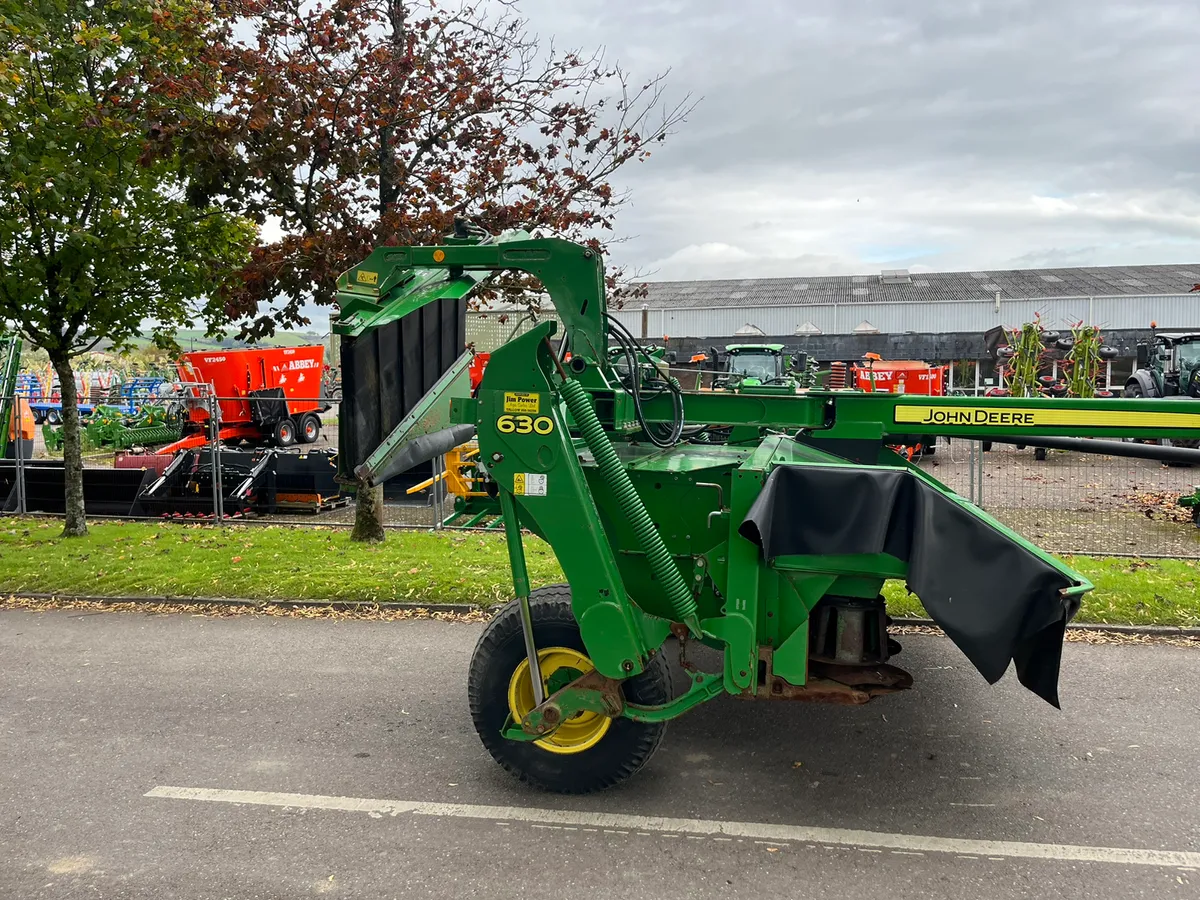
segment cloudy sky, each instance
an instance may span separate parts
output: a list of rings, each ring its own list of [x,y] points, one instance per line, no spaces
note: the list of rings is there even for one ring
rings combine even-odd
[[[669,69],[673,96],[693,93],[699,105],[674,137],[647,162],[621,175],[633,198],[618,220],[618,230],[631,239],[614,250],[614,260],[668,279],[868,273],[895,266],[926,270],[1199,262],[1200,244],[1200,6],[1195,1],[1019,0],[520,0],[533,29],[563,45],[591,48],[599,44],[638,76]]]

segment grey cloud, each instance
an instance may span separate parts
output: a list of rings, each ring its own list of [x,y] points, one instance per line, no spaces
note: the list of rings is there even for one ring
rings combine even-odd
[[[867,271],[895,245],[895,262],[936,266],[991,267],[1038,259],[1050,264],[1085,256],[1097,263],[1167,262],[1200,258],[1200,188],[1196,166],[1200,127],[1195,107],[1200,20],[1194,2],[918,2],[914,0],[621,2],[594,0],[523,0],[534,29],[566,45],[602,45],[641,75],[671,67],[671,89],[703,97],[692,117],[651,161],[620,173],[634,200],[617,225],[634,238],[614,250],[617,262],[663,266],[663,277],[681,277],[672,257],[695,276],[806,274],[805,265],[854,267]]]

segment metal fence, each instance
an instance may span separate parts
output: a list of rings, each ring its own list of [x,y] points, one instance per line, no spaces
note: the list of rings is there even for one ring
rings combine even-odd
[[[1178,505],[1179,496],[1191,494],[1200,480],[1200,468],[1174,467],[1155,461],[1051,450],[1041,454],[1033,449],[995,443],[986,453],[977,442],[953,441],[939,444],[935,453],[919,460],[921,468],[959,494],[970,499],[1009,528],[1051,552],[1066,554],[1124,555],[1200,558],[1200,529],[1193,524],[1191,510]]]
[[[938,444],[937,451],[918,460],[922,469],[1037,545],[1056,553],[1200,558],[1200,528],[1193,524],[1191,511],[1178,504],[1180,496],[1192,494],[1200,480],[1200,467],[1174,467],[1154,461],[1049,450],[1042,457],[1032,449],[996,444],[985,453],[976,442],[957,440]],[[213,523],[243,517],[249,522],[347,527],[355,520],[352,496],[344,493],[305,511],[282,508],[268,514],[251,513],[227,499],[251,473],[228,454],[236,448],[215,439],[210,429],[198,449],[208,452],[208,460],[226,460],[214,468],[215,478],[197,478],[196,511],[172,517]],[[439,528],[452,512],[453,502],[440,481],[422,487],[438,464],[390,484],[385,503],[385,525],[396,528]],[[39,503],[37,490],[28,489],[38,476],[35,469],[62,454],[48,452],[39,426],[28,458],[11,458],[0,460],[0,510],[7,514],[61,514],[61,505]],[[126,467],[161,467],[172,458],[153,459],[151,450],[135,449],[88,448],[84,460],[94,484],[103,484],[106,477],[95,471]],[[340,412],[335,398],[327,399],[318,440],[287,449],[286,453],[337,453]],[[137,479],[136,471],[123,476],[124,491]],[[508,323],[501,336],[501,342],[514,327]]]

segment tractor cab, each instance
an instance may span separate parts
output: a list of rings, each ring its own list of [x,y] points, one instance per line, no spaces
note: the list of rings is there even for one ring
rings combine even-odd
[[[770,392],[794,392],[797,386],[796,380],[790,373],[789,361],[781,344],[740,344],[726,346],[723,364],[714,382],[714,387],[742,391],[746,389],[758,389],[771,388]]]
[[[1126,385],[1125,396],[1142,397],[1200,397],[1200,333],[1164,333],[1155,335],[1152,343],[1140,342],[1137,347],[1137,368]]]

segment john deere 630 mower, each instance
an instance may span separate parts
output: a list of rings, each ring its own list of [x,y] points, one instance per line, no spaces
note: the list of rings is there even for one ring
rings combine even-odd
[[[666,722],[723,693],[749,698],[859,704],[912,685],[911,675],[890,663],[899,646],[890,637],[881,589],[887,579],[902,579],[986,680],[995,683],[1012,663],[1022,685],[1055,707],[1064,628],[1092,584],[886,448],[893,434],[922,434],[1059,446],[1067,439],[1102,437],[1115,441],[1074,440],[1075,448],[1153,456],[1171,449],[1122,443],[1121,437],[1200,437],[1200,416],[1172,402],[941,397],[838,391],[755,393],[682,391],[606,311],[603,263],[596,251],[562,240],[458,235],[443,246],[382,247],[341,277],[338,333],[361,334],[368,322],[389,320],[442,298],[463,296],[482,275],[515,269],[540,278],[564,326],[547,321],[493,351],[477,390],[452,392],[452,425],[419,438],[405,464],[433,458],[476,432],[481,468],[503,514],[516,598],[489,622],[473,654],[468,681],[470,711],[485,747],[502,766],[529,784],[559,792],[585,792],[612,786],[639,770],[659,745]],[[523,528],[550,543],[568,583],[531,589],[524,562]],[[687,685],[672,686],[664,645],[672,634],[681,647]],[[697,642],[721,653],[720,671],[703,671],[690,663]],[[722,443],[706,439],[710,428],[732,436]],[[619,347],[620,365],[611,362],[609,346]]]

